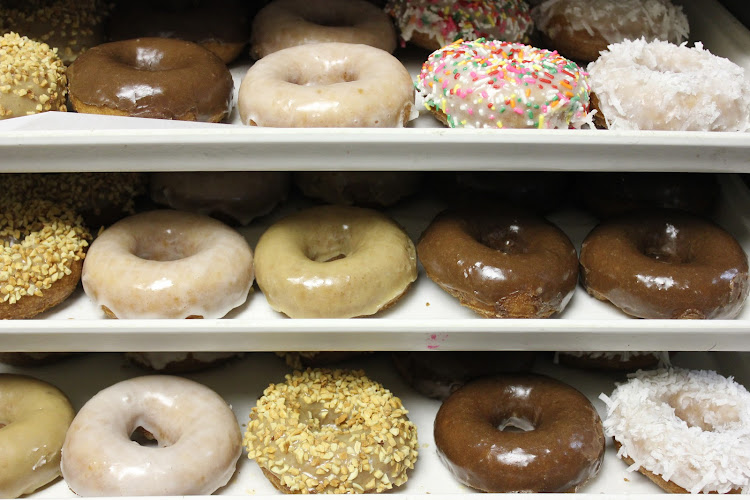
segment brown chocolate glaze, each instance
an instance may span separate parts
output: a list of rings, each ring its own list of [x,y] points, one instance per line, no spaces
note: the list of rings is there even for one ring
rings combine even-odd
[[[92,48],[76,60],[68,69],[70,99],[76,111],[153,118],[202,121],[221,121],[231,109],[233,81],[230,73],[223,62],[210,52],[194,43],[180,40],[157,38],[143,38],[105,44]]]
[[[577,283],[578,265],[576,250],[567,236],[558,228],[543,218],[521,210],[495,205],[444,211],[436,217],[422,235],[417,248],[419,258],[429,278],[460,300],[462,304],[487,317],[540,318],[548,317],[562,310],[572,296]]]
[[[663,210],[664,211],[640,212],[610,220],[594,228],[583,242],[580,259],[582,281],[588,292],[596,298],[610,302],[632,316],[657,319],[709,319],[732,318],[738,314],[748,294],[748,263],[746,254],[734,237],[713,223],[683,212]]]
[[[596,411],[587,398],[575,389],[559,381],[540,375],[503,375],[473,381],[457,391],[444,401],[435,418],[434,434],[439,456],[458,480],[475,489],[490,492],[573,492],[583,483],[599,472],[604,452],[605,440],[601,421]],[[534,428],[525,432],[504,431],[498,428],[520,421]]]

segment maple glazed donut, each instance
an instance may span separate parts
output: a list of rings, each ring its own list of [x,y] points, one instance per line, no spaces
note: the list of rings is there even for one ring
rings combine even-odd
[[[61,466],[63,477],[72,491],[81,496],[130,496],[209,495],[227,483],[234,473],[237,461],[242,452],[241,443],[242,437],[237,420],[226,402],[211,389],[191,380],[169,375],[152,375],[125,380],[100,391],[84,405],[73,420],[63,445]],[[140,427],[157,441],[157,447],[139,446],[130,437]]]
[[[251,40],[251,56],[258,59],[285,48],[313,43],[336,42],[369,45],[391,53],[396,49],[396,35],[394,26],[386,13],[366,0],[274,0],[258,12],[253,21]]]
[[[285,382],[270,385],[252,410],[243,442],[249,458],[255,460],[263,472],[276,488],[285,493],[379,493],[404,484],[409,470],[414,468],[418,453],[416,425],[410,421],[400,400],[380,384],[366,377],[363,371],[309,369],[286,376]]]
[[[0,374],[0,448],[2,452],[0,472],[0,495],[4,498],[16,498],[22,495],[29,494],[60,476],[60,455],[66,433],[75,413],[66,396],[57,388],[43,381],[22,375]]]
[[[208,122],[219,122],[227,116],[231,108],[233,87],[232,76],[224,63],[209,51],[194,43],[175,39],[157,38],[141,38],[100,45],[89,50],[77,59],[68,69],[69,90],[70,100],[75,111],[85,113]]]
[[[578,276],[578,261],[575,248],[567,236],[558,228],[541,217],[519,210],[502,207],[477,206],[444,211],[433,220],[422,235],[417,245],[418,255],[428,277],[466,306],[483,316],[491,318],[545,318],[563,310],[574,293]]]
[[[258,61],[249,69],[240,86],[238,104],[241,120],[245,125],[276,127],[402,127],[415,116],[414,103],[414,89],[411,77],[401,62],[386,51],[365,45],[340,43],[321,43],[291,47],[271,54]]]
[[[472,42],[457,41],[432,53],[423,65],[415,85],[418,94],[422,97],[424,106],[448,127],[484,128],[579,128],[589,123],[589,86],[586,73],[573,62],[554,52],[525,45],[480,39]]]
[[[271,308],[293,318],[348,318],[371,315],[392,306],[402,296],[417,277],[417,264],[415,246],[402,228],[390,218],[373,210],[355,207],[329,205],[310,208],[286,217],[272,225],[261,237],[256,247],[255,261],[258,284]]]
[[[585,482],[599,473],[605,449],[605,436],[598,413],[586,397],[571,386],[546,376],[529,375],[505,375],[480,379],[470,382],[455,392],[444,401],[435,417],[434,434],[438,454],[451,473],[461,482],[473,488],[487,492],[574,492]],[[507,432],[506,427],[515,427],[527,432]]]
[[[745,252],[732,235],[711,222],[683,212],[662,210],[636,213],[611,219],[595,227],[583,241],[580,256],[581,280],[589,294],[600,300],[608,301],[631,316],[655,319],[720,319],[733,318],[740,312],[748,293],[748,261]]]
[[[254,277],[252,252],[244,237],[228,226],[207,216],[170,210],[159,210],[137,214],[121,220],[103,231],[92,244],[82,271],[82,281],[85,293],[109,316],[124,319],[147,318],[220,318],[246,301]]]

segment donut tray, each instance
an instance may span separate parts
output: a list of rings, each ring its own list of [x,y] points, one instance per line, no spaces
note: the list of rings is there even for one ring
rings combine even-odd
[[[403,401],[418,429],[420,455],[407,483],[387,497],[402,499],[440,495],[460,496],[474,494],[473,490],[458,483],[441,463],[436,453],[433,436],[433,422],[440,403],[417,393],[402,380],[393,367],[388,352],[351,360],[337,366],[364,370],[369,377],[381,383]],[[0,364],[0,371],[25,373],[55,384],[68,395],[76,411],[98,391],[119,381],[148,373],[143,369],[130,365],[121,354],[97,353],[77,355],[44,367],[20,369]],[[222,366],[188,375],[192,379],[207,385],[224,397],[231,406],[243,431],[250,410],[265,387],[273,382],[280,382],[290,370],[280,358],[270,353],[248,353],[241,358],[227,361]],[[627,465],[617,458],[612,442],[608,440],[605,458],[600,474],[581,488],[578,493],[594,495],[600,494],[645,495],[659,494],[661,490],[638,473],[627,471]],[[583,392],[595,406],[602,417],[607,413],[599,394],[611,394],[617,381],[625,380],[625,374],[587,371],[555,365],[549,352],[538,354],[533,371],[549,375],[566,382]],[[671,357],[675,365],[688,368],[713,369],[726,376],[734,375],[741,384],[750,385],[750,374],[746,370],[750,355],[734,353],[700,353],[680,352]],[[223,495],[253,496],[258,499],[277,494],[256,465],[243,454],[238,463],[238,471],[228,485],[216,493]],[[61,479],[30,496],[34,498],[66,498],[75,496]]]
[[[611,170],[744,172],[748,170],[750,139],[743,133],[661,132],[622,132],[591,130],[447,130],[426,112],[404,129],[339,129],[334,132],[326,129],[269,129],[241,126],[235,109],[227,124],[203,124],[132,118],[108,117],[70,113],[51,113],[0,121],[0,154],[3,172],[32,171],[237,170],[297,170],[301,169],[388,170],[454,170],[461,167],[479,170]],[[682,0],[691,24],[691,41],[702,41],[708,49],[746,68],[750,79],[750,32],[715,0]],[[406,47],[396,53],[413,75],[417,74],[428,52]],[[250,63],[246,61],[232,65],[236,91]]]

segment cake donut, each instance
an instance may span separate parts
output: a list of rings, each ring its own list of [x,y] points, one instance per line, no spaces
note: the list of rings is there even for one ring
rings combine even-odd
[[[558,228],[539,216],[520,210],[495,205],[477,206],[446,210],[438,215],[424,231],[417,245],[418,255],[428,277],[466,306],[483,316],[491,318],[545,318],[562,311],[572,296],[577,283],[578,273],[578,261],[575,248],[567,236]]]
[[[258,12],[252,23],[251,48],[251,56],[258,59],[285,48],[314,43],[334,42],[369,45],[391,53],[396,49],[396,33],[392,22],[386,13],[366,0],[274,0]]]
[[[339,43],[321,43],[291,47],[268,55],[250,67],[240,86],[238,104],[241,120],[246,125],[273,127],[401,127],[417,116],[414,107],[414,90],[411,77],[401,62],[387,52],[367,45]]]
[[[660,366],[670,366],[669,352],[665,351],[654,352],[638,351],[561,351],[555,353],[555,362],[563,365],[586,369],[613,371],[630,371],[653,368]]]
[[[678,46],[664,41],[648,42],[642,39],[612,43],[588,69],[592,93],[592,104],[598,111],[595,117],[597,125],[616,130],[735,131],[742,132],[750,130],[750,82],[746,79],[745,70],[727,59],[713,55],[698,42],[691,48],[683,44]]]
[[[208,122],[219,122],[227,116],[231,108],[233,88],[232,76],[224,63],[212,53],[194,43],[180,40],[161,38],[142,38],[104,44],[93,48],[77,59],[68,69],[70,103],[75,111],[85,113]]]
[[[554,48],[567,57],[579,61],[594,61],[609,44],[641,38],[648,40],[662,40],[677,44],[687,41],[689,30],[688,19],[680,6],[676,6],[669,0],[547,0],[533,9],[531,14],[536,26],[541,33],[544,43]]]
[[[46,44],[34,41],[12,32],[0,37],[0,119],[4,119],[50,111],[66,111],[67,85],[66,69],[56,52]]]
[[[286,217],[275,223],[261,236],[256,248],[255,259],[257,282],[271,308],[293,318],[348,318],[371,315],[392,306],[402,296],[417,277],[417,263],[414,245],[402,228],[390,218],[370,209],[329,205],[310,208]]]
[[[241,433],[235,416],[225,401],[210,388],[187,379],[166,375],[152,375],[125,380],[100,391],[83,406],[74,419],[63,443],[61,470],[68,487],[80,496],[138,496],[209,495],[227,483],[234,473],[241,450]],[[157,447],[138,446],[130,437],[140,427],[158,443]]]
[[[380,493],[404,484],[417,459],[417,429],[400,400],[380,384],[367,378],[362,371],[310,369],[286,376],[284,383],[270,384],[252,410],[243,442],[249,458],[255,460],[263,472],[276,488],[285,493]]]
[[[430,51],[434,51],[457,40],[469,41],[483,38],[513,42],[526,42],[533,29],[533,24],[527,3],[522,0],[389,0],[386,4],[385,10],[394,18],[402,40],[411,42]]]
[[[82,283],[87,296],[109,316],[124,319],[147,318],[220,318],[246,301],[254,278],[252,250],[242,235],[219,221],[205,216],[170,210],[159,210],[137,214],[121,220],[103,231],[92,244],[82,271]]]
[[[472,42],[457,41],[432,53],[422,67],[415,86],[426,108],[447,126],[454,128],[579,128],[589,123],[589,86],[586,73],[573,62],[554,52],[520,44],[480,39]]]
[[[2,449],[0,473],[0,495],[4,498],[14,498],[31,493],[60,476],[60,455],[66,433],[75,413],[66,396],[58,389],[50,384],[27,376],[7,374],[0,374],[0,451]]]
[[[444,400],[435,418],[434,433],[438,454],[451,473],[462,483],[484,492],[574,492],[584,483],[599,473],[605,449],[605,436],[598,413],[586,397],[571,386],[545,376],[530,375],[505,375],[480,379],[470,382]],[[511,426],[526,432],[510,432],[505,430]]]
[[[626,383],[619,384],[610,396],[599,396],[607,404],[607,415],[604,421],[606,436],[612,436],[618,449],[618,456],[631,465],[629,470],[638,470],[662,488],[671,493],[739,493],[747,490],[750,485],[750,457],[747,452],[750,445],[750,394],[743,386],[712,371],[672,368],[632,374]]]
[[[651,211],[634,213],[609,220],[595,227],[583,241],[580,256],[581,280],[589,294],[600,300],[608,301],[631,316],[656,319],[714,319],[733,318],[739,313],[748,294],[748,262],[746,254],[734,237],[718,226],[696,216],[676,211]]]
[[[421,172],[399,171],[371,172],[357,171],[305,171],[293,173],[293,182],[304,195],[333,204],[354,205],[376,207],[384,207],[393,205],[402,199],[418,191],[422,184],[423,176]]]

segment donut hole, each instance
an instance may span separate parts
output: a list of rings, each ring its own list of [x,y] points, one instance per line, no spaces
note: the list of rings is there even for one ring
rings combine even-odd
[[[158,441],[154,435],[149,431],[142,426],[138,426],[130,435],[130,440],[136,443],[141,446],[150,447],[159,447]]]
[[[504,432],[519,433],[527,432],[535,430],[535,424],[528,419],[522,417],[513,416],[502,419],[495,427],[500,431]]]
[[[667,224],[663,229],[657,232],[648,232],[641,237],[639,247],[639,251],[644,255],[652,259],[669,264],[684,264],[691,263],[694,259],[689,245],[680,244],[679,231],[672,224]]]
[[[508,255],[516,255],[528,253],[528,247],[525,241],[521,236],[519,226],[512,224],[506,227],[497,228],[487,231],[477,231],[477,241],[485,246]]]
[[[343,259],[352,253],[352,247],[350,239],[346,237],[340,238],[332,238],[328,241],[317,245],[312,245],[307,248],[305,252],[305,256],[312,261],[324,263],[331,262]]]
[[[195,255],[198,251],[197,245],[187,241],[183,241],[175,235],[168,234],[166,238],[160,238],[156,237],[149,239],[140,238],[136,241],[136,245],[133,254],[142,259],[151,261],[164,262],[168,262],[180,260]]]
[[[338,83],[347,83],[357,81],[360,77],[358,72],[346,65],[336,65],[317,74],[304,75],[300,74],[291,75],[286,78],[286,82],[294,85],[305,86],[326,86]]]
[[[686,423],[690,427],[696,427],[708,432],[717,431],[732,423],[736,423],[740,421],[739,410],[734,406],[728,404],[720,405],[699,400],[688,395],[673,395],[668,399],[668,403],[674,410],[675,416]]]
[[[318,25],[318,26],[334,28],[349,28],[355,25],[354,23],[336,14],[335,10],[331,10],[324,12],[312,12],[308,13],[304,16],[304,20],[310,23]]]

